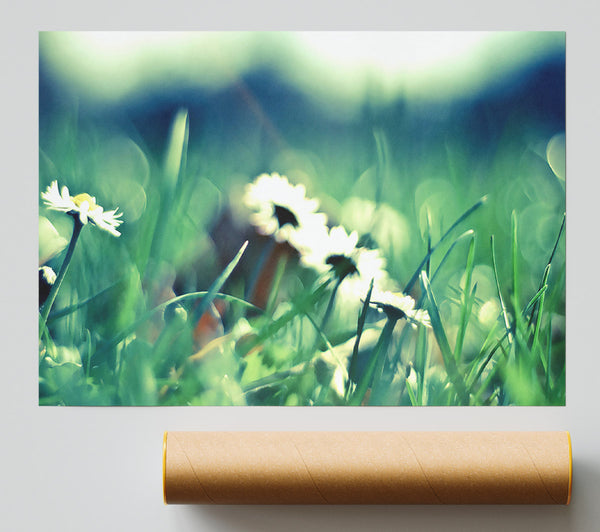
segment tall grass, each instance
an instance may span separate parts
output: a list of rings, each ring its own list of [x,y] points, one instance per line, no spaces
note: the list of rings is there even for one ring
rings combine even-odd
[[[309,134],[299,138],[297,150],[288,146],[274,151],[264,168],[264,154],[253,157],[239,140],[223,150],[222,139],[209,132],[194,138],[194,123],[185,111],[176,112],[161,150],[154,151],[143,143],[144,130],[135,134],[113,123],[62,114],[40,140],[40,192],[56,179],[74,192],[89,192],[107,209],[119,206],[124,213],[121,237],[115,238],[91,226],[83,227],[52,308],[43,307],[40,324],[39,404],[82,405],[541,405],[565,403],[564,303],[565,299],[564,189],[549,169],[526,151],[526,140],[499,145],[490,161],[471,151],[468,139],[429,145],[429,157],[406,161],[405,147],[381,128],[369,141],[341,139],[335,149],[346,154],[345,168],[362,166],[361,173],[341,173],[324,148],[313,145]],[[371,290],[349,301],[339,296],[335,279],[302,266],[297,250],[257,233],[240,201],[244,186],[261,171],[277,171],[305,185],[331,219],[359,232],[362,244],[380,249],[398,289],[415,298],[417,307],[428,310],[431,329],[382,312],[373,305]],[[47,217],[66,240],[72,232],[72,216],[40,208],[40,216]],[[63,250],[47,262],[58,272],[66,259]],[[52,237],[47,231],[40,231],[41,243]]]

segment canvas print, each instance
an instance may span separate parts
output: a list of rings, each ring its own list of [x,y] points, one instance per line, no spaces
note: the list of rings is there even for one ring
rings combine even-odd
[[[115,405],[446,406],[565,405],[565,33],[555,32],[44,32],[39,34],[39,405]]]

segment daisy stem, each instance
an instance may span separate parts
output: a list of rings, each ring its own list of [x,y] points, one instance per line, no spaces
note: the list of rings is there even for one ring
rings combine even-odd
[[[328,304],[321,323],[320,330],[322,334],[325,332],[325,328],[332,314],[333,309],[337,292],[340,285],[344,277],[338,277],[334,286],[328,302]],[[317,337],[313,346],[312,351],[313,352],[317,351],[319,347],[321,339],[318,333]]]
[[[51,289],[47,299],[41,311],[41,315],[39,335],[40,340],[46,326],[47,319],[53,304],[69,266],[79,236],[83,225],[78,217],[74,217],[74,222],[73,231],[67,252],[58,275]]]
[[[353,394],[347,403],[352,406],[357,406],[361,405],[372,382],[377,369],[382,366],[391,342],[394,328],[398,320],[395,318],[389,317],[382,330],[377,343],[371,353],[366,369],[361,377]]]
[[[275,308],[275,306],[284,272],[289,258],[289,254],[284,254],[278,261],[276,269],[269,296],[267,301],[266,310],[267,315],[272,316]]]
[[[337,292],[342,281],[344,277],[338,277],[335,284],[333,289],[325,312],[323,318],[321,325],[321,331],[325,331],[325,328],[332,314],[333,309]]]

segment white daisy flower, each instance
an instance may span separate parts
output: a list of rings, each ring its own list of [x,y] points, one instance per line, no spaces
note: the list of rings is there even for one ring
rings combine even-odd
[[[370,249],[357,246],[359,237],[357,232],[347,233],[343,227],[337,226],[330,229],[325,228],[318,233],[313,234],[309,240],[307,233],[302,233],[300,242],[302,251],[301,262],[306,266],[314,269],[320,273],[332,272],[340,281],[344,281],[340,286],[342,293],[355,295],[357,298],[364,297],[373,278],[375,285],[387,283],[387,273],[385,269],[385,260],[377,249]]]
[[[52,268],[48,266],[41,266],[43,267],[39,267],[39,275],[44,281],[50,285],[54,284],[56,280],[56,274]]]
[[[400,292],[382,291],[374,288],[371,298],[370,304],[385,312],[387,316],[393,319],[400,319],[405,318],[413,325],[417,323],[429,328],[431,327],[430,318],[428,312],[423,309],[415,309],[415,300],[411,297]]]
[[[51,289],[57,278],[56,274],[52,268],[48,266],[39,267],[39,302],[40,306],[45,302],[49,294]]]
[[[297,248],[296,237],[300,232],[307,231],[311,233],[326,225],[327,219],[325,214],[316,212],[319,205],[318,200],[307,198],[304,184],[292,185],[285,176],[275,173],[259,175],[254,182],[245,186],[244,204],[253,211],[251,215],[251,221],[256,227],[259,233],[268,236],[273,236],[277,242],[288,242]]]
[[[86,193],[82,193],[75,196],[70,196],[68,188],[64,185],[59,193],[57,181],[53,181],[46,191],[41,196],[46,206],[52,210],[63,212],[78,217],[82,225],[86,225],[88,221],[106,231],[117,237],[121,234],[116,228],[123,222],[118,219],[122,216],[122,212],[117,214],[117,209],[105,212],[103,208],[96,203],[96,198]]]

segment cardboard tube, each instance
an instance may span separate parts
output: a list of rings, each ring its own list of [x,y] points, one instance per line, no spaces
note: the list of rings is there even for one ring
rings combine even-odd
[[[569,432],[167,432],[164,437],[163,480],[165,503],[192,504],[568,504],[570,500],[572,469],[571,446]]]

